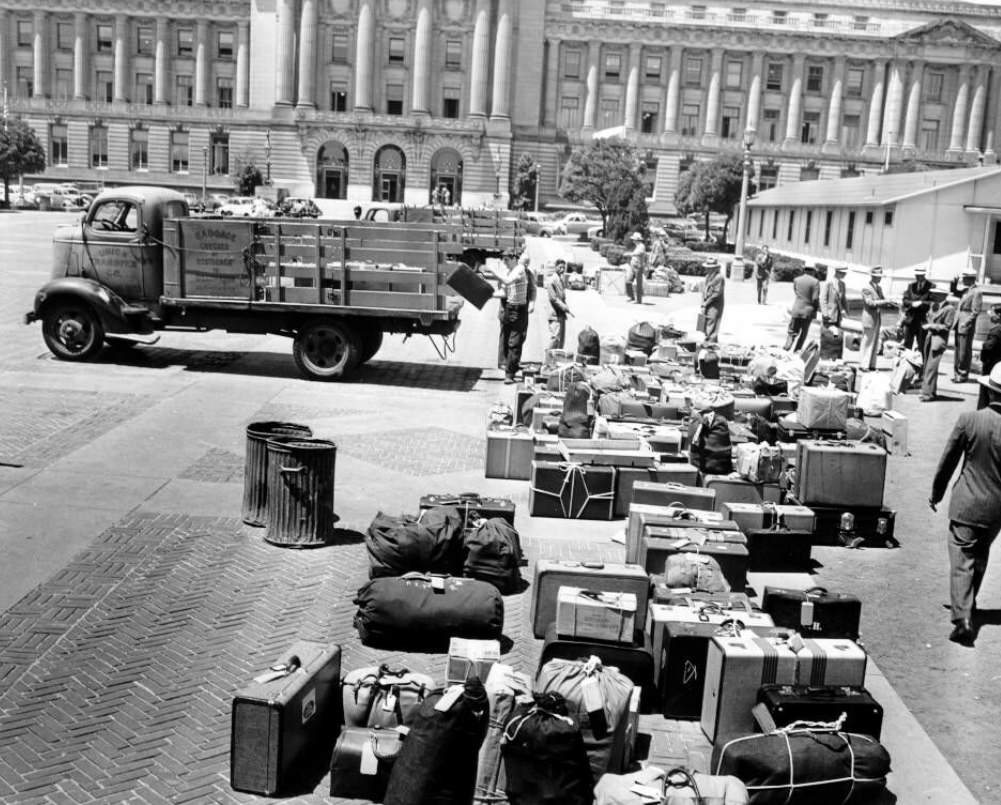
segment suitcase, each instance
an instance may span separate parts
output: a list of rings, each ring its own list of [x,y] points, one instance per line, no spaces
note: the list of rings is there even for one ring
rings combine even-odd
[[[366,799],[380,803],[384,796],[393,764],[400,751],[404,737],[403,732],[395,728],[389,729],[357,727],[344,727],[338,738],[330,760],[330,796],[354,799]],[[374,767],[367,765],[374,759]]]
[[[714,490],[672,482],[662,483],[654,483],[642,481],[634,482],[633,491],[633,503],[660,506],[679,505],[683,507],[700,510],[715,511],[716,494]]]
[[[780,442],[789,443],[798,442],[804,440],[818,440],[839,441],[845,438],[845,430],[823,430],[806,428],[796,421],[794,416],[784,416],[778,420],[776,427],[777,438]]]
[[[697,606],[707,604],[714,604],[724,609],[754,610],[761,611],[761,608],[754,604],[746,593],[734,592],[712,593],[702,592],[667,586],[662,575],[655,575],[651,577],[653,583],[650,603],[677,605]]]
[[[777,524],[771,528],[757,529],[749,529],[745,531],[749,556],[748,570],[771,572],[805,570],[810,567],[813,532],[809,530],[794,530]]]
[[[881,507],[875,508],[850,506],[822,506],[814,505],[810,507],[814,512],[816,523],[814,534],[814,543],[821,545],[838,545],[854,539],[870,547],[897,547],[899,543],[894,536],[896,511]],[[842,535],[842,521],[845,514],[851,514],[851,529]]]
[[[852,395],[837,389],[804,386],[800,392],[797,410],[797,421],[807,429],[844,430],[847,420]]]
[[[731,502],[757,503],[770,502],[778,504],[782,498],[782,492],[778,483],[753,483],[735,475],[706,475],[703,479],[703,487],[715,491],[715,511],[722,511],[723,504]]]
[[[530,619],[536,639],[543,638],[550,624],[554,624],[556,620],[558,595],[560,587],[575,587],[601,592],[629,592],[636,596],[636,623],[642,627],[646,620],[650,585],[649,577],[640,565],[632,564],[617,564],[597,562],[581,562],[565,560],[540,560],[536,563]]]
[[[568,519],[586,519],[609,520],[613,518],[616,468],[609,466],[598,466],[561,462],[547,462],[533,461],[531,467],[531,486],[529,492],[530,516],[553,517]]]
[[[814,686],[831,685],[864,685],[867,657],[864,649],[852,640],[841,638],[811,638],[803,639],[798,636],[789,642],[796,653],[797,664],[796,683]]]
[[[619,467],[617,473],[614,512],[615,517],[626,517],[629,513],[629,507],[633,499],[634,486],[637,482],[654,483],[674,482],[680,484],[694,486],[698,480],[698,470],[693,466],[687,463],[669,463],[667,464],[657,464],[649,468]]]
[[[821,587],[799,590],[770,586],[765,586],[762,599],[762,608],[771,615],[776,624],[797,630],[805,637],[845,638],[858,641],[860,632],[861,600],[853,595],[829,592]]]
[[[639,551],[640,540],[647,525],[670,525],[681,528],[711,527],[715,529],[738,530],[735,523],[723,520],[721,514],[706,511],[634,503],[630,504],[626,534],[626,562],[635,562]]]
[[[514,428],[487,429],[486,441],[485,477],[520,480],[528,480],[531,476],[531,469],[534,446],[532,434],[521,425]]]
[[[772,402],[769,397],[746,394],[748,395],[734,393],[735,412],[752,413],[758,414],[766,419],[771,419],[772,413]]]
[[[670,555],[678,553],[690,553],[713,557],[719,565],[723,575],[733,591],[742,592],[747,588],[746,574],[748,565],[748,550],[745,545],[729,542],[707,542],[702,545],[686,540],[675,538],[662,538],[655,536],[642,536],[639,559],[648,573],[664,573],[666,561]]]
[[[885,449],[874,444],[853,442],[805,441],[799,444],[796,467],[795,495],[797,500],[806,505],[849,505],[855,507],[881,507],[883,503],[887,456]]]
[[[446,283],[461,296],[481,310],[494,294],[494,286],[486,280],[476,271],[463,264],[459,263],[446,279]]]
[[[555,624],[551,624],[546,631],[538,668],[553,659],[576,660],[586,660],[592,655],[600,658],[603,665],[616,668],[641,689],[641,713],[651,713],[657,711],[657,693],[654,681],[654,657],[648,636],[638,633],[641,638],[634,646],[598,641],[577,640],[558,636]]]
[[[815,532],[815,514],[809,507],[785,504],[730,502],[721,505],[721,511],[724,518],[735,523],[744,531],[755,529],[770,528],[777,519],[791,530]]]
[[[460,494],[433,494],[422,496],[419,502],[419,507],[421,511],[437,506],[451,506],[457,508],[465,517],[465,528],[472,528],[476,519],[487,519],[498,517],[505,519],[513,526],[515,521],[516,506],[510,499],[483,497],[476,493],[462,493]]]
[[[842,727],[845,731],[869,736],[880,740],[883,717],[883,708],[863,686],[836,686],[778,685],[770,684],[760,687],[758,694],[758,702],[764,704],[776,727],[784,727],[796,721],[837,722],[843,713],[846,717]]]
[[[777,420],[797,410],[798,401],[786,395],[773,395],[768,397],[771,403],[772,416],[773,420]]]
[[[266,672],[236,694],[232,704],[230,762],[230,785],[235,790],[271,797],[302,781],[300,762],[316,751],[328,756],[339,726],[341,646],[302,640],[296,643]]]

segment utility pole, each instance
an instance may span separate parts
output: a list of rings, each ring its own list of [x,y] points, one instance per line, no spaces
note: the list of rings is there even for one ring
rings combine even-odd
[[[534,165],[534,199],[533,210],[537,212],[539,209],[539,194],[540,176],[541,168],[540,164],[536,162]]]
[[[266,161],[266,171],[265,186],[271,186],[271,153],[272,149],[271,142],[271,132],[269,127],[266,131],[265,155]]]

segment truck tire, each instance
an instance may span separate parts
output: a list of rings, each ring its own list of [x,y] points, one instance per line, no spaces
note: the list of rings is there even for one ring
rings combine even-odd
[[[323,320],[308,322],[297,332],[293,344],[293,357],[298,368],[308,379],[329,380],[339,379],[358,365],[361,355],[360,340],[355,330],[341,321],[332,321]]]
[[[95,356],[103,347],[104,339],[104,328],[99,318],[94,311],[87,303],[75,299],[53,302],[44,313],[42,324],[43,338],[48,348],[58,359],[68,361],[86,361]]]
[[[360,352],[359,365],[366,363],[374,357],[381,347],[383,340],[383,332],[380,328],[373,326],[369,326],[360,329],[359,334]]]

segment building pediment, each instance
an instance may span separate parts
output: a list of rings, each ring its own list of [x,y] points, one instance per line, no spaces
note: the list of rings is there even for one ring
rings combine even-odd
[[[898,42],[913,45],[943,45],[959,47],[1001,48],[1001,42],[982,32],[965,22],[953,19],[934,21],[896,36]]]

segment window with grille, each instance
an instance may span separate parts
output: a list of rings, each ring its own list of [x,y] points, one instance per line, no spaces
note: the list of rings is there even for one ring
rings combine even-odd
[[[97,100],[109,103],[113,101],[113,79],[111,71],[98,71],[96,74],[96,91],[95,96]]]
[[[193,79],[191,75],[177,75],[175,81],[176,92],[175,93],[175,105],[180,106],[193,106]]]
[[[217,80],[216,92],[217,96],[217,106],[220,108],[232,108],[233,104],[233,79],[229,77],[219,77]]]
[[[113,28],[111,24],[102,23],[96,26],[96,32],[95,43],[97,52],[102,53],[110,53],[113,49]]]
[[[219,31],[217,35],[216,48],[218,59],[233,59],[235,50],[235,36],[233,31]]]
[[[390,64],[403,64],[405,60],[405,40],[400,37],[389,37],[388,60]]]
[[[343,34],[335,34],[332,36],[331,49],[331,61],[336,62],[343,63],[347,62],[349,57],[348,50],[348,37]]]
[[[189,168],[189,133],[181,131],[172,131],[170,141],[171,171],[175,173],[187,173]]]
[[[657,80],[661,79],[663,58],[658,55],[649,55],[645,57],[644,72],[645,77],[649,79]]]
[[[823,66],[817,65],[808,65],[807,70],[806,88],[808,92],[816,92],[818,93],[823,91],[823,84],[824,70]]]
[[[194,37],[193,30],[189,28],[183,28],[177,30],[176,38],[177,48],[176,52],[179,57],[191,57],[194,52]]]
[[[564,55],[564,63],[563,78],[577,80],[580,78],[581,66],[581,52],[578,50],[567,50]]]
[[[941,72],[933,72],[929,71],[925,78],[926,87],[925,100],[931,102],[941,102],[944,80],[944,74]]]
[[[209,148],[210,160],[209,171],[214,175],[225,175],[229,173],[229,134],[216,132],[211,135]]]
[[[100,125],[90,126],[89,136],[89,140],[91,159],[91,167],[98,168],[106,168],[108,165],[108,150],[107,127]]]
[[[445,54],[445,65],[446,69],[460,69],[462,64],[462,45],[461,40],[451,39],[446,41]]]
[[[772,24],[777,25],[784,25],[788,20],[788,12],[779,10],[774,10],[772,13]]]
[[[136,27],[136,53],[139,55],[152,55],[154,51],[154,29],[152,25],[143,24]]]
[[[680,119],[681,132],[682,136],[695,136],[698,131],[700,112],[700,107],[696,104],[683,104]]]
[[[689,16],[691,20],[706,20],[706,6],[702,5],[694,5],[690,7]]]
[[[403,84],[388,84],[386,87],[386,113],[390,115],[403,115]]]
[[[854,31],[865,31],[869,28],[870,18],[867,16],[858,15],[853,17],[852,26]]]
[[[726,72],[725,85],[729,88],[739,88],[742,83],[742,73],[743,63],[738,60],[727,60],[726,65]]]
[[[766,90],[777,91],[781,91],[783,82],[784,64],[777,62],[769,62],[766,71]]]
[[[684,83],[689,86],[701,86],[702,80],[702,74],[703,60],[701,57],[689,56],[685,58]]]
[[[813,13],[813,26],[822,28],[827,27],[829,20],[829,15],[826,13]]]
[[[652,102],[644,102],[641,107],[640,129],[642,133],[655,133],[659,112],[659,104]]]
[[[772,165],[763,165],[759,171],[757,184],[759,192],[768,189],[775,187],[777,184],[778,170],[776,166]],[[761,214],[764,215],[763,209]]]
[[[338,81],[339,82],[332,82],[330,86],[330,109],[334,112],[347,112],[347,87],[346,83]]]
[[[560,108],[557,126],[562,129],[574,129],[578,128],[580,124],[579,113],[579,98],[574,96],[562,96],[560,102]]]
[[[144,129],[132,129],[130,133],[130,168],[133,170],[148,170],[149,165],[148,156],[148,131]]]
[[[52,165],[59,166],[66,166],[68,163],[68,131],[66,125],[50,125],[49,160]]]
[[[139,104],[152,105],[153,101],[153,78],[152,74],[144,73],[138,73],[135,77],[135,90],[134,101]]]
[[[53,96],[59,100],[66,100],[72,98],[73,88],[73,73],[72,69],[58,68],[55,71],[55,82]]]

